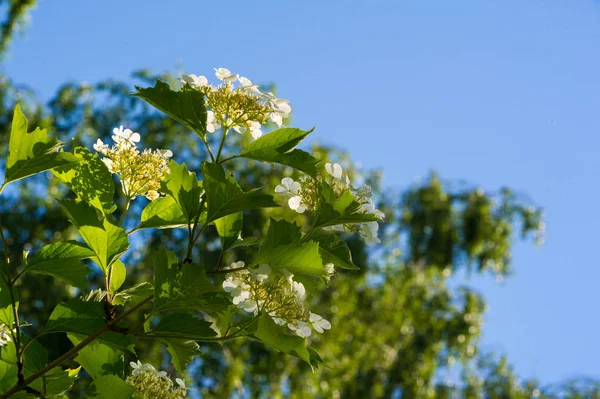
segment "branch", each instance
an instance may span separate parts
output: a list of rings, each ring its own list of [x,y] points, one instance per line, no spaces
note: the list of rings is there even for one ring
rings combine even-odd
[[[110,331],[113,326],[136,311],[155,297],[153,295],[146,298],[141,302],[124,313],[120,316],[110,321],[105,325],[93,333],[79,344],[75,346],[70,350],[49,364],[41,370],[33,374],[24,380],[22,384],[18,384],[0,396],[0,399],[8,398],[15,393],[26,388],[25,387],[54,368],[59,366],[66,361],[77,354],[82,349],[97,339],[106,332]]]

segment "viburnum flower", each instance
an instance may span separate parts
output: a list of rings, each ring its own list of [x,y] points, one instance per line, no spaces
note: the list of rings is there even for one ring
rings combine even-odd
[[[178,385],[182,388],[187,390],[187,388],[186,388],[184,380],[180,378],[176,378],[175,381],[177,384]]]
[[[275,192],[277,194],[287,196],[294,196],[298,194],[301,188],[300,183],[295,181],[289,177],[285,177],[277,187],[276,185]]]
[[[288,328],[289,328],[294,331],[295,331],[298,336],[305,338],[310,336],[312,331],[310,327],[309,323],[300,320],[295,323],[296,324],[290,323],[288,324]]]
[[[306,211],[306,207],[302,204],[302,197],[298,196],[293,196],[288,200],[288,204],[290,208],[294,210],[298,213],[303,213]]]
[[[376,243],[381,243],[381,240],[377,237],[377,233],[379,228],[378,222],[373,221],[373,222],[364,223],[360,225],[358,232],[363,238],[365,242],[368,246],[372,246]]]
[[[189,75],[184,75],[182,79],[204,95],[207,109],[207,132],[212,133],[221,128],[225,134],[231,129],[241,134],[250,133],[254,139],[261,138],[263,125],[267,124],[271,121],[282,127],[283,118],[288,118],[292,110],[288,100],[276,97],[274,94],[260,91],[259,87],[249,79],[233,73],[226,68],[217,68],[215,75],[223,83],[213,87],[203,76]]]
[[[200,87],[208,85],[208,81],[206,77],[202,75],[198,76],[194,74],[190,74],[188,75],[183,75],[182,78],[183,82],[186,83],[190,84],[190,86],[195,87]]]
[[[237,79],[237,75],[232,73],[231,71],[226,68],[220,68],[216,69],[215,67],[216,74],[215,74],[217,78],[225,83],[229,83],[234,81]]]
[[[328,330],[332,328],[330,322],[319,315],[314,313],[310,313],[310,315],[309,320],[314,330],[320,333],[324,333],[324,330]]]
[[[8,345],[12,341],[10,333],[10,330],[6,324],[0,324],[0,347],[3,347]]]
[[[129,199],[133,199],[139,195],[144,195],[150,200],[158,199],[161,183],[169,172],[168,161],[174,154],[169,150],[154,150],[148,149],[141,151],[136,148],[136,143],[140,142],[140,134],[121,127],[113,129],[113,137],[115,144],[111,147],[99,140],[92,146],[96,151],[105,156],[102,160],[110,172],[119,176],[124,193]]]
[[[326,171],[333,177],[338,180],[342,178],[342,174],[343,172],[342,168],[339,164],[335,163],[336,164],[326,163],[325,166]]]
[[[139,142],[141,138],[139,133],[134,132],[130,129],[123,129],[122,125],[118,128],[113,128],[113,134],[112,138],[117,144],[123,141],[127,141],[130,144],[134,146]]]
[[[335,268],[333,263],[328,263],[324,265],[325,270],[327,274],[331,275],[335,274]]]
[[[151,364],[142,364],[139,360],[136,362],[130,362],[132,369],[132,373],[126,378],[126,382],[137,389],[132,395],[132,397],[169,399],[184,399],[187,395],[187,389],[183,380],[179,378],[175,379],[176,384],[173,383],[165,371],[157,371]]]

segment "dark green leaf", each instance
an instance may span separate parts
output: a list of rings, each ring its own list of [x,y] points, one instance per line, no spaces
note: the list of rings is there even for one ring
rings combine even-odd
[[[141,98],[153,106],[165,113],[197,134],[204,139],[206,132],[206,128],[207,112],[204,103],[204,95],[186,84],[178,91],[172,90],[168,84],[158,80],[153,88],[141,88],[136,86],[137,91],[135,95]]]
[[[269,195],[261,194],[255,190],[246,193],[242,191],[231,174],[227,174],[221,165],[207,162],[202,162],[202,171],[204,178],[204,187],[206,191],[207,201],[208,205],[206,222],[209,223],[225,216],[242,211],[250,209],[266,207],[277,207],[278,205],[273,201],[273,197]]]
[[[324,264],[332,263],[337,267],[353,270],[358,270],[359,268],[353,264],[351,252],[346,243],[346,242],[337,235],[323,232],[318,232],[311,237],[311,239],[319,243],[319,251]]]
[[[87,149],[83,147],[77,147],[74,151],[74,156],[79,162],[56,168],[51,172],[64,183],[77,195],[79,200],[83,200],[97,209],[101,210],[106,215],[111,214],[117,207],[113,204],[114,190],[114,185],[112,175],[104,163],[97,154],[93,154]]]
[[[206,339],[214,338],[216,336],[216,332],[211,327],[211,323],[203,320],[198,319],[187,313],[173,313],[162,318],[157,326],[149,333],[153,336],[161,337],[161,336],[173,338],[189,339],[199,341]]]
[[[55,138],[48,137],[47,130],[37,129],[31,133],[27,133],[27,120],[21,110],[18,103],[15,108],[11,130],[4,185],[9,183],[41,172],[47,170],[72,163],[76,163],[77,159],[71,153],[63,152],[58,151],[64,144]]]
[[[205,272],[196,265],[186,264],[180,269],[176,256],[172,252],[162,249],[156,256],[154,272],[155,306],[154,312],[159,312],[167,310],[183,309],[208,310],[218,311],[228,306],[230,301],[223,291],[214,286],[212,282],[207,278]]]
[[[167,345],[167,349],[171,356],[171,360],[178,372],[185,374],[187,365],[193,361],[195,356],[199,355],[201,353],[198,345],[194,340],[176,339],[161,339],[161,341]]]
[[[65,332],[88,336],[95,332],[106,324],[104,302],[83,301],[77,299],[73,299],[68,301],[61,303],[53,310],[47,323],[45,333]],[[101,335],[97,340],[113,348],[124,351],[127,350],[133,352],[133,345],[131,341],[122,334],[112,332],[108,332]]]
[[[17,376],[18,370],[16,364],[9,363],[0,359],[0,392],[5,392],[14,386],[17,382]]]
[[[295,128],[282,128],[262,136],[253,142],[247,145],[238,156],[264,162],[271,163],[277,163],[291,166],[312,176],[316,176],[317,172],[316,165],[319,161],[308,153],[301,150],[293,150],[304,138],[314,130],[305,131]]]
[[[14,315],[12,307],[12,303],[10,290],[12,289],[12,291],[17,309],[19,302],[17,291],[14,285],[10,289],[2,277],[0,279],[0,322],[8,326],[12,326],[14,322]]]
[[[81,260],[94,257],[95,253],[88,247],[82,243],[74,241],[68,241],[64,242],[58,242],[44,246],[35,256],[30,259],[26,260],[25,272],[35,273],[49,275],[63,280],[69,284],[83,289],[88,287],[88,283],[87,276],[91,271],[89,267],[81,263]]]
[[[252,333],[253,336],[261,341],[265,344],[281,352],[287,353],[298,357],[311,365],[310,354],[306,348],[304,339],[296,335],[288,335],[286,327],[277,325],[268,315],[264,314],[257,319],[257,323],[255,329]]]

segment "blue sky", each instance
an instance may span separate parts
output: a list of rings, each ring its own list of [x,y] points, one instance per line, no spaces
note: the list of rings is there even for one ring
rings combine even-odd
[[[291,99],[296,127],[318,127],[314,135],[321,141],[342,146],[366,167],[382,167],[387,186],[403,188],[433,168],[447,179],[464,179],[489,191],[508,185],[546,209],[548,230],[545,245],[539,249],[529,244],[516,244],[513,265],[516,274],[500,286],[489,279],[473,280],[484,292],[490,307],[486,320],[483,348],[505,352],[523,377],[536,377],[548,382],[581,375],[600,377],[600,347],[596,336],[600,326],[597,308],[600,271],[596,254],[600,165],[598,154],[600,123],[600,1],[585,0],[334,1],[176,1],[41,1],[24,36],[12,45],[12,55],[1,68],[17,82],[31,86],[46,100],[65,79],[93,81],[108,77],[127,79],[131,71],[145,66],[161,72],[182,65],[188,73],[211,74],[212,67],[224,66],[257,82],[276,82],[279,95]]]

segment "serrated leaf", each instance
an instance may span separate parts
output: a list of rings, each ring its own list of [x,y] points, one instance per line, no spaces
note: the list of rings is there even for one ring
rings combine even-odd
[[[24,272],[43,274],[52,276],[63,280],[69,284],[83,289],[87,288],[88,284],[87,276],[92,270],[81,262],[81,260],[94,257],[95,253],[88,247],[82,243],[74,241],[67,241],[65,242],[58,242],[44,246],[34,257],[26,260]]]
[[[213,284],[206,276],[204,271],[196,265],[186,264],[180,268],[177,259],[173,252],[162,249],[155,257],[154,279],[155,305],[154,312],[161,312],[167,310],[188,309],[218,311],[228,306],[230,301],[223,291],[218,289]]]
[[[257,237],[247,237],[241,240],[238,240],[229,247],[230,250],[236,248],[241,247],[252,246],[258,244],[259,241]]]
[[[68,200],[59,200],[59,202],[67,212],[70,220],[77,229],[84,240],[95,254],[94,260],[105,274],[110,266],[128,249],[129,245],[128,237],[126,231],[122,228],[112,223],[106,218],[100,220],[95,208],[83,202],[78,203]]]
[[[112,175],[104,163],[97,154],[92,154],[87,148],[81,147],[77,147],[74,151],[74,156],[79,162],[56,168],[51,172],[77,195],[78,199],[86,202],[107,215],[111,214],[117,207],[113,204],[114,190],[114,184]]]
[[[18,380],[17,378],[18,370],[16,364],[13,364],[0,360],[0,392],[5,392],[14,386],[15,386]]]
[[[171,361],[179,373],[185,374],[187,365],[193,361],[195,356],[199,355],[201,353],[198,345],[195,341],[182,339],[162,339],[160,340],[167,345],[167,349],[171,356]]]
[[[167,83],[157,80],[156,85],[151,88],[142,88],[135,86],[137,91],[134,95],[144,100],[153,106],[196,133],[204,140],[206,129],[207,112],[204,103],[204,95],[200,92],[192,88],[187,84],[182,87],[179,91],[174,91]]]
[[[255,190],[248,192],[243,192],[232,175],[226,173],[222,166],[218,164],[209,162],[202,162],[202,171],[204,178],[204,188],[206,192],[207,201],[208,205],[207,210],[206,223],[212,222],[218,219],[231,214],[246,210],[265,207],[278,207],[271,195],[262,194]]]
[[[8,326],[12,326],[14,322],[14,315],[12,307],[11,289],[15,300],[15,304],[18,311],[19,300],[18,294],[16,289],[14,285],[10,289],[3,278],[0,278],[0,322]]]
[[[228,249],[237,242],[243,226],[243,212],[239,212],[232,214],[228,215],[216,220],[214,223],[220,238],[222,251],[224,251]]]
[[[161,318],[159,323],[149,334],[158,337],[163,337],[187,339],[199,341],[206,339],[214,338],[216,336],[216,332],[211,328],[211,323],[204,320],[198,319],[187,313],[173,313]]]
[[[117,375],[123,378],[124,369],[123,352],[119,350],[114,349],[109,346],[99,342],[95,341],[79,351],[76,358],[74,360],[84,368],[84,369],[94,380],[104,375]],[[86,337],[75,334],[66,334],[74,345],[78,345]]]
[[[185,164],[180,165],[173,161],[169,161],[169,167],[171,172],[167,181],[163,183],[163,191],[176,201],[185,217],[186,225],[192,223],[195,219],[199,211],[200,203],[200,196],[202,192],[202,186],[198,180],[195,173],[188,170]]]
[[[136,391],[136,388],[118,377],[114,375],[104,375],[94,380],[95,393],[104,399],[131,399]]]
[[[311,239],[319,243],[319,251],[324,264],[332,263],[337,267],[352,270],[359,270],[359,268],[353,264],[351,252],[346,243],[346,242],[337,235],[323,232],[318,232],[311,237]]]
[[[63,152],[58,151],[64,144],[55,138],[49,137],[46,130],[38,128],[31,133],[27,133],[27,120],[22,112],[19,104],[17,104],[14,111],[9,144],[4,185],[17,180],[54,168],[72,163],[76,163],[77,159],[71,153]]]
[[[88,336],[92,334],[106,324],[104,302],[89,302],[76,299],[73,299],[68,301],[61,303],[55,307],[50,316],[46,326],[45,333],[65,332]],[[111,332],[106,332],[100,336],[97,340],[115,349],[133,352],[133,343],[126,337],[122,334]]]
[[[122,286],[125,281],[126,277],[126,268],[124,264],[120,260],[116,260],[111,267],[110,273],[111,277],[110,286],[110,293],[112,294],[116,293],[118,289]]]
[[[253,142],[248,144],[240,153],[239,156],[264,162],[271,163],[277,163],[291,166],[312,176],[316,176],[317,172],[316,165],[319,161],[307,152],[301,150],[293,149],[309,134],[315,129],[305,131],[295,128],[281,128],[262,136]]]
[[[51,398],[56,398],[55,395],[59,395],[71,389],[74,383],[78,379],[77,373],[73,374],[66,370],[62,370],[60,367],[56,367],[37,380],[30,384],[31,387],[41,392],[45,393],[46,397]]]
[[[169,228],[185,228],[189,224],[186,216],[179,205],[173,197],[168,196],[159,198],[151,202],[143,209],[141,217],[141,223],[135,230],[150,228],[166,229]]]
[[[276,221],[271,219],[266,241],[261,245],[259,252],[254,261],[255,264],[268,264],[271,268],[278,269],[284,268],[295,274],[306,274],[319,276],[326,274],[319,252],[319,245],[315,242],[309,242],[305,244],[300,243],[301,234],[299,228],[295,224],[284,221]]]
[[[258,317],[255,329],[252,333],[252,336],[258,339],[265,344],[281,352],[290,354],[300,358],[310,365],[311,363],[311,357],[306,347],[304,339],[296,335],[288,335],[286,327],[277,325],[268,315],[264,314]]]
[[[134,286],[119,292],[113,297],[113,305],[124,305],[128,303],[134,305],[140,302],[150,296],[154,294],[154,289],[152,284],[147,282],[143,282]]]

